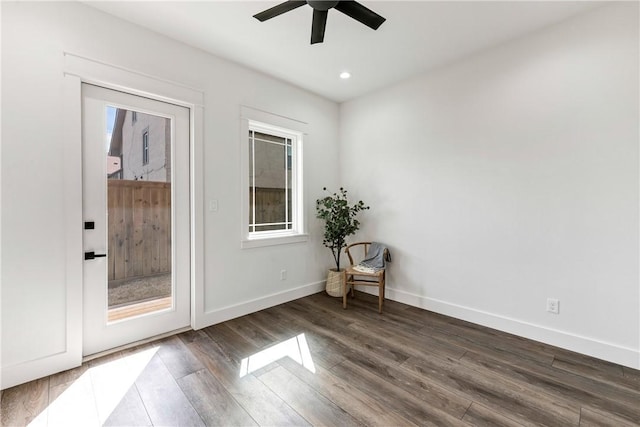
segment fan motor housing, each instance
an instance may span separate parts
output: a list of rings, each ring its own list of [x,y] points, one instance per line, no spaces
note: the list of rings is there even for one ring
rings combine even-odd
[[[315,10],[322,11],[326,11],[336,6],[339,2],[339,0],[333,1],[311,0],[306,0],[309,5],[310,6]]]

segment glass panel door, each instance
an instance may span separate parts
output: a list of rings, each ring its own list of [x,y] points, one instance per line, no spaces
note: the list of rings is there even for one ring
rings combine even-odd
[[[83,281],[83,354],[88,355],[182,328],[190,325],[190,261],[189,110],[183,107],[83,83],[83,214],[85,223],[83,233],[84,256]]]

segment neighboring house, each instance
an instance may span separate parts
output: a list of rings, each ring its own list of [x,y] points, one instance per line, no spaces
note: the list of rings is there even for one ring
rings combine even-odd
[[[110,179],[140,180],[162,182],[171,182],[171,122],[167,118],[121,109],[117,109],[108,155],[108,173]],[[118,162],[119,158],[119,165],[115,166]]]

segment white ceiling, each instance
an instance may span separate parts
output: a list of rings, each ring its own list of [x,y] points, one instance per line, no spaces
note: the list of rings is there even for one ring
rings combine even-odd
[[[312,9],[306,5],[262,23],[251,16],[281,1],[233,1],[166,1],[86,2],[91,6],[190,45],[273,76],[338,102],[345,101],[386,86],[484,49],[537,30],[603,4],[598,2],[577,1],[381,1],[361,0],[363,4],[386,18],[385,22],[376,32],[334,9],[329,11],[324,43],[310,45]],[[343,69],[351,72],[352,79],[342,81],[338,76]]]

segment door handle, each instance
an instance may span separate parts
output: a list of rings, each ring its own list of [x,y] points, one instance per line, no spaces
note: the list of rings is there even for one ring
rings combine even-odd
[[[90,260],[101,257],[105,257],[108,255],[106,254],[97,254],[93,251],[89,251],[84,253],[84,259],[86,260]]]

